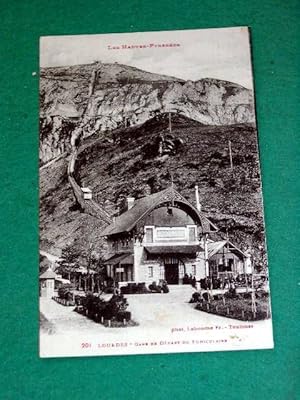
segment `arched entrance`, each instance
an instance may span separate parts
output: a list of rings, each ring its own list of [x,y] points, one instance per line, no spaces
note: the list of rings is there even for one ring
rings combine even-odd
[[[185,273],[185,264],[176,256],[166,256],[163,261],[164,265],[164,270],[165,280],[166,280],[168,284],[177,284],[182,283],[182,280]]]

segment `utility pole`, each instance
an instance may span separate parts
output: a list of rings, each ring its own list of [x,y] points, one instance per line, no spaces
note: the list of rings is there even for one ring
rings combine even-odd
[[[169,128],[170,134],[172,131],[172,125],[171,116],[171,112],[169,112]]]
[[[171,179],[171,186],[173,189],[174,183],[174,179],[173,172],[170,173]]]
[[[206,277],[209,277],[209,268],[208,249],[208,233],[204,233],[203,238],[204,253],[205,269],[205,273]],[[198,185],[195,185],[195,193],[196,203],[196,207],[199,212],[201,212],[201,204],[199,198],[199,190]]]
[[[229,240],[229,235],[228,230],[228,226],[226,226],[226,237],[227,243]]]
[[[195,193],[196,203],[196,207],[198,211],[201,211],[201,206],[199,198],[199,192],[198,185],[195,185]]]
[[[170,173],[171,177],[171,186],[173,190],[174,188],[174,179],[173,172]],[[172,202],[171,203],[173,208],[174,206],[174,197],[172,197]]]
[[[204,249],[205,267],[205,274],[208,279],[209,275],[209,267],[208,250],[208,233],[205,233],[203,237],[204,245]]]
[[[233,170],[233,164],[232,153],[231,142],[229,139],[228,144],[229,150],[230,166],[231,170]]]

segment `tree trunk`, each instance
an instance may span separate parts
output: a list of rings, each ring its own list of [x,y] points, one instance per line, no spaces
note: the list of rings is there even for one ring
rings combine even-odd
[[[94,275],[91,276],[91,282],[92,280],[91,284],[92,282],[92,292],[94,293],[95,284],[94,279]]]

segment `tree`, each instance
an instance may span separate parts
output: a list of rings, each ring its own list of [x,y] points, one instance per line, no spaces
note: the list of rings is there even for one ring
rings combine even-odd
[[[93,219],[87,222],[90,223],[81,226],[81,236],[63,249],[59,269],[62,274],[68,274],[69,280],[73,272],[78,271],[78,267],[85,267],[88,272],[85,274],[79,276],[83,278],[85,289],[89,289],[93,291],[96,283],[99,289],[99,283],[105,279],[106,275],[105,267],[103,263],[104,241],[100,234],[101,231],[97,220]]]
[[[75,271],[77,266],[79,265],[81,252],[80,249],[77,244],[75,240],[72,244],[68,244],[62,251],[61,259],[59,263],[59,266],[56,271],[63,275],[68,274],[70,280],[70,274]]]

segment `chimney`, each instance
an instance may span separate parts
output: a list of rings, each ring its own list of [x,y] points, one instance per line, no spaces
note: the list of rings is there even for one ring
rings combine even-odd
[[[198,211],[201,211],[201,205],[199,200],[199,196],[198,185],[195,185],[195,193],[196,203],[196,207]]]
[[[127,197],[127,210],[129,210],[133,207],[135,199],[134,197]]]

